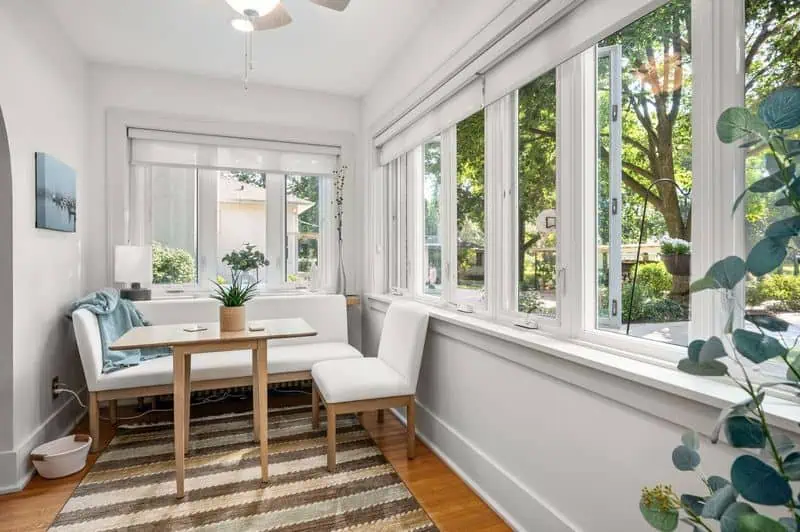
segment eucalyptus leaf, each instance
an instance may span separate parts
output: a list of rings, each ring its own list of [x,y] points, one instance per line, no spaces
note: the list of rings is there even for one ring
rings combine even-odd
[[[688,347],[688,358],[694,362],[699,362],[700,353],[706,342],[706,340],[698,339],[691,342]]]
[[[740,257],[730,256],[713,264],[709,269],[705,277],[715,280],[719,287],[727,289],[733,289],[744,277],[746,273],[746,266],[744,261]]]
[[[718,442],[720,430],[730,416],[738,416],[746,414],[754,409],[757,404],[760,405],[765,396],[765,392],[761,391],[756,396],[756,401],[749,397],[737,403],[731,405],[722,410],[711,433],[710,438],[711,442],[715,444]]]
[[[800,126],[800,88],[796,87],[784,87],[776,90],[763,99],[759,106],[758,113],[759,118],[771,129],[782,129],[789,130]]]
[[[735,502],[728,507],[720,518],[720,528],[721,532],[736,532],[739,530],[738,525],[739,518],[744,515],[756,513],[756,510],[748,504],[743,502]]]
[[[720,287],[714,279],[707,277],[703,277],[693,282],[690,286],[690,292],[695,293],[700,292],[706,290],[710,290],[719,289]]]
[[[703,346],[700,351],[698,357],[698,362],[702,364],[707,362],[727,356],[724,345],[718,337],[714,336],[709,339]]]
[[[731,471],[731,481],[736,490],[747,500],[754,503],[770,506],[784,505],[792,499],[792,490],[786,479],[779,474],[774,468],[753,456],[746,454],[740,456],[734,461]]]
[[[796,347],[788,351],[786,358],[788,364],[787,371],[787,379],[794,382],[800,382],[800,378],[798,378],[797,374],[800,374],[800,348]]]
[[[786,247],[786,243],[779,239],[771,238],[767,237],[757,243],[751,250],[747,258],[746,265],[749,272],[758,277],[768,274],[778,268],[784,261],[788,253]]]
[[[790,324],[786,321],[770,314],[762,313],[747,312],[745,315],[745,319],[760,328],[766,330],[773,332],[787,332]]]
[[[786,532],[797,532],[797,523],[795,519],[788,517],[784,517],[779,519],[779,523],[783,526]]]
[[[690,471],[695,469],[700,463],[701,459],[699,454],[695,451],[689,448],[684,445],[680,445],[673,450],[672,459],[674,466],[681,471]]]
[[[789,453],[785,458],[783,463],[784,471],[790,480],[795,481],[800,480],[800,452],[795,451]]]
[[[711,475],[713,476],[708,477],[706,481],[709,489],[713,492],[715,492],[721,489],[730,484],[730,482],[722,477],[715,475]]]
[[[745,416],[734,416],[727,419],[725,426],[726,432],[726,437],[731,446],[738,448],[746,448],[759,449],[764,447],[766,442],[766,436],[759,422]]]
[[[768,193],[777,191],[784,187],[785,185],[782,174],[770,175],[755,182],[745,189],[737,198],[734,203],[732,210],[735,213],[748,192],[757,193]]]
[[[680,360],[677,366],[679,370],[692,375],[709,377],[718,376],[725,376],[727,373],[727,366],[723,363],[717,360],[715,360],[703,363],[695,362],[688,358]]]
[[[738,495],[735,489],[731,484],[714,493],[711,497],[706,500],[701,516],[713,519],[720,519],[723,514],[728,507],[735,502]]]
[[[791,452],[795,447],[794,442],[784,433],[779,431],[771,430],[773,441],[778,452],[782,456],[784,456]]]
[[[770,518],[760,514],[754,513],[750,513],[740,516],[738,523],[738,532],[786,532],[786,529],[778,522]]]
[[[717,122],[717,134],[720,140],[724,143],[730,143],[755,135],[766,139],[769,135],[768,128],[762,120],[747,109],[740,107],[732,107],[723,112]]]
[[[785,355],[787,352],[786,348],[777,340],[770,336],[741,329],[737,329],[733,334],[733,341],[734,345],[739,352],[751,361],[758,364],[776,357]]]
[[[794,216],[777,221],[769,225],[765,232],[765,236],[770,238],[788,242],[792,238],[800,234],[800,216]]]
[[[683,494],[680,498],[681,504],[683,507],[698,515],[702,514],[705,503],[705,498],[699,496],[688,494]]]
[[[641,514],[650,526],[657,530],[664,532],[671,532],[677,529],[679,521],[679,512],[676,510],[665,510],[655,507],[649,507],[642,501],[639,506]]]
[[[700,439],[699,434],[695,431],[691,430],[684,433],[681,439],[683,444],[690,449],[695,451],[699,450],[700,443]]]

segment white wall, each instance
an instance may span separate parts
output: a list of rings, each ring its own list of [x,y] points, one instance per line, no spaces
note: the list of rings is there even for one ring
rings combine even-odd
[[[0,490],[15,486],[29,469],[27,455],[31,447],[68,429],[78,412],[73,403],[63,411],[67,396],[52,400],[50,390],[52,377],[57,376],[74,387],[81,388],[83,378],[69,324],[64,315],[69,305],[83,291],[82,244],[86,226],[85,131],[86,94],[84,62],[39,0],[0,2],[0,101],[9,139],[13,197],[13,371],[4,351],[0,369],[6,379],[13,374],[13,393],[4,381],[0,394],[2,432],[0,454]],[[78,198],[77,234],[61,233],[35,228],[35,179],[34,156],[35,151],[48,152],[76,170]]]
[[[404,98],[423,82],[486,25],[509,5],[514,0],[442,0],[438,6],[432,11],[426,21],[388,65],[365,97],[362,117],[364,126],[369,127],[392,110]]]
[[[705,489],[696,474],[675,471],[670,456],[686,429],[671,421],[708,433],[720,410],[687,399],[433,318],[428,333],[417,393],[417,431],[515,528],[532,531],[557,531],[616,532],[648,529],[637,508],[641,487],[672,483],[677,493],[703,494]],[[704,438],[701,444],[702,470],[705,475],[719,474],[729,479],[730,466],[737,452],[723,444],[713,446]],[[387,304],[369,300],[365,303],[364,352],[375,356]]]
[[[107,206],[106,143],[106,115],[109,110],[118,109],[157,113],[166,117],[222,124],[261,124],[313,130],[347,132],[355,135],[359,132],[360,113],[359,100],[325,93],[252,85],[246,93],[241,82],[214,79],[142,69],[93,64],[89,68],[89,178],[91,189],[87,215],[94,229],[87,247],[88,284],[91,289],[101,288],[111,282],[107,275],[106,211]],[[345,214],[346,270],[355,288],[360,284],[361,233],[356,216]],[[352,168],[345,193],[346,211],[359,212],[357,189],[360,176],[357,168]],[[343,154],[343,158],[355,161],[355,153]]]

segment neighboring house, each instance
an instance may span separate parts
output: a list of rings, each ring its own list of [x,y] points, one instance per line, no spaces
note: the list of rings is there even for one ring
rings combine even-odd
[[[241,182],[232,176],[223,176],[218,180],[217,251],[217,271],[219,275],[228,276],[230,272],[228,266],[221,262],[221,258],[231,251],[241,248],[244,243],[255,244],[261,251],[265,251],[266,241],[266,193],[264,188]],[[286,196],[286,218],[287,252],[286,275],[296,275],[298,271],[298,241],[301,236],[306,239],[318,238],[318,233],[299,233],[299,215],[314,206],[313,202],[292,196]],[[265,268],[260,268],[258,274],[260,280],[265,279]],[[270,261],[275,267],[275,258],[268,255]]]

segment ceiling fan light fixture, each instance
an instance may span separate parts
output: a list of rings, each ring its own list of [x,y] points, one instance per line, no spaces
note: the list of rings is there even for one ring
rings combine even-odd
[[[226,0],[226,1],[230,7],[242,15],[248,17],[258,17],[266,15],[275,9],[279,4],[281,0]]]
[[[247,19],[232,19],[231,22],[232,27],[238,31],[247,33],[254,31],[254,26],[252,22]]]

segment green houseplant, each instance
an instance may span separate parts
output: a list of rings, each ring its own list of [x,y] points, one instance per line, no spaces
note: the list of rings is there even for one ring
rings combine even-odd
[[[225,332],[234,332],[243,331],[246,326],[246,309],[245,304],[256,296],[257,284],[247,284],[242,279],[242,272],[233,269],[232,276],[232,280],[230,284],[222,284],[217,281],[212,281],[214,288],[211,297],[221,303],[220,312],[220,331]]]
[[[795,488],[789,483],[800,480],[800,451],[788,437],[771,429],[767,423],[763,402],[768,388],[780,387],[796,391],[800,388],[800,349],[795,345],[786,345],[781,334],[789,329],[790,323],[771,315],[748,313],[739,304],[734,293],[748,276],[761,277],[781,267],[787,256],[790,242],[800,234],[800,141],[794,139],[793,131],[800,127],[800,87],[786,87],[773,92],[761,102],[757,115],[744,108],[730,108],[723,113],[717,123],[718,138],[725,143],[742,142],[742,148],[764,153],[768,175],[748,186],[734,203],[734,213],[747,193],[766,194],[778,206],[790,207],[794,214],[768,226],[762,238],[745,258],[730,256],[713,264],[704,277],[694,282],[690,288],[694,292],[709,290],[720,292],[729,314],[724,333],[706,340],[695,340],[689,345],[687,357],[678,363],[679,370],[698,376],[726,377],[744,392],[744,399],[722,411],[709,439],[716,444],[723,429],[730,446],[745,450],[732,463],[728,479],[718,476],[700,477],[704,487],[702,494],[675,494],[669,485],[643,489],[639,510],[647,522],[656,530],[673,531],[684,521],[693,530],[732,532],[780,532],[800,530],[800,506]],[[696,471],[700,463],[698,434],[690,430],[671,454],[673,463],[679,471]],[[782,359],[787,367],[785,380],[755,382],[751,375],[752,367],[772,359]],[[775,507],[773,514],[786,513],[777,519],[759,513],[753,505]],[[749,329],[733,328],[741,317],[749,323]]]
[[[263,252],[257,249],[255,245],[248,243],[244,243],[241,249],[232,251],[223,257],[222,262],[230,267],[232,271],[241,272],[247,272],[252,270],[256,270],[256,282],[259,282],[258,269],[270,265]]]

